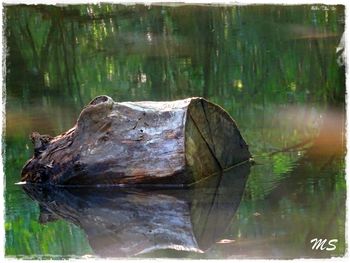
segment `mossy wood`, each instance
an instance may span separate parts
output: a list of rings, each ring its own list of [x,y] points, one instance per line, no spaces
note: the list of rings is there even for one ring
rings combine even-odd
[[[40,183],[47,183],[63,185],[134,184],[165,184],[188,185],[208,176],[245,161],[251,157],[246,143],[242,137],[233,119],[220,107],[201,98],[190,98],[182,100],[167,102],[114,102],[109,96],[99,96],[90,102],[82,111],[75,126],[66,132],[54,138],[34,132],[31,137],[34,145],[34,156],[27,163],[22,171],[22,181]]]

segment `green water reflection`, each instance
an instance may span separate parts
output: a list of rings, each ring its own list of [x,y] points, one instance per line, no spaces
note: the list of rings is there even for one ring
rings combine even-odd
[[[5,33],[7,49],[6,64],[6,132],[5,136],[6,216],[6,255],[24,257],[78,257],[94,253],[81,228],[62,220],[42,225],[38,223],[39,206],[27,197],[20,188],[14,185],[19,179],[22,166],[33,152],[27,135],[32,131],[56,135],[72,127],[82,107],[97,95],[106,94],[118,101],[157,100],[171,100],[194,96],[202,96],[224,107],[237,122],[258,164],[252,168],[241,204],[222,238],[235,241],[227,244],[217,243],[204,254],[183,253],[168,251],[153,252],[150,256],[217,258],[277,258],[342,256],[345,250],[345,197],[346,191],[344,159],[345,70],[337,64],[336,49],[344,29],[344,6],[338,6],[236,6],[188,6],[174,7],[170,6],[116,5],[105,4],[101,5],[47,6],[5,6]],[[310,240],[315,237],[339,240],[335,251],[311,251]]]

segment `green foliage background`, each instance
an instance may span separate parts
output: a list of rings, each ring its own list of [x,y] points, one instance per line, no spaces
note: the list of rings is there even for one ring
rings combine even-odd
[[[344,29],[344,6],[299,5],[293,6],[264,5],[250,6],[158,6],[101,4],[57,6],[33,5],[5,5],[6,69],[6,132],[5,136],[6,216],[6,256],[57,258],[93,254],[83,231],[73,225],[62,220],[44,225],[37,223],[39,208],[14,183],[19,181],[21,168],[33,152],[27,135],[33,130],[56,135],[72,127],[82,107],[97,95],[106,94],[118,101],[157,100],[171,100],[194,96],[202,96],[222,106],[235,118],[259,165],[253,167],[241,205],[228,229],[226,237],[241,240],[240,247],[216,245],[203,257],[226,258],[245,253],[253,257],[252,250],[259,256],[272,255],[273,248],[278,248],[282,257],[343,255],[345,250],[344,226],[345,222],[345,188],[344,153],[323,169],[304,159],[306,148],[270,155],[275,151],[317,136],[322,124],[322,113],[335,110],[344,114],[345,96],[345,68],[338,66],[336,48]],[[306,242],[310,236],[335,237],[340,240],[336,251],[313,254]],[[170,251],[155,256],[171,256]]]

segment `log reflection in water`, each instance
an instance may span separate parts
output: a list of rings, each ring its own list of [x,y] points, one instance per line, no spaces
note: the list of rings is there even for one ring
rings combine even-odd
[[[28,195],[39,203],[40,209],[39,222],[46,223],[62,218],[82,228],[85,232],[92,248],[97,255],[104,257],[120,257],[137,255],[161,249],[173,249],[201,253],[221,238],[238,207],[241,200],[250,170],[250,164],[244,164],[231,169],[218,176],[213,176],[186,189],[166,189],[152,188],[148,189],[126,188],[66,188],[32,185],[24,185],[24,190]]]

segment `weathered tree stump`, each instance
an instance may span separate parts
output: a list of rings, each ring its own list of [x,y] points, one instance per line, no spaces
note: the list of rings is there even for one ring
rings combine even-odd
[[[167,184],[184,185],[193,183],[212,174],[248,160],[251,156],[247,145],[241,135],[233,119],[220,107],[201,98],[192,98],[169,102],[114,102],[109,96],[99,96],[90,102],[82,111],[74,127],[68,131],[54,138],[47,135],[32,133],[31,137],[34,144],[34,155],[23,168],[21,181],[37,183],[46,183],[64,185],[134,184]]]

